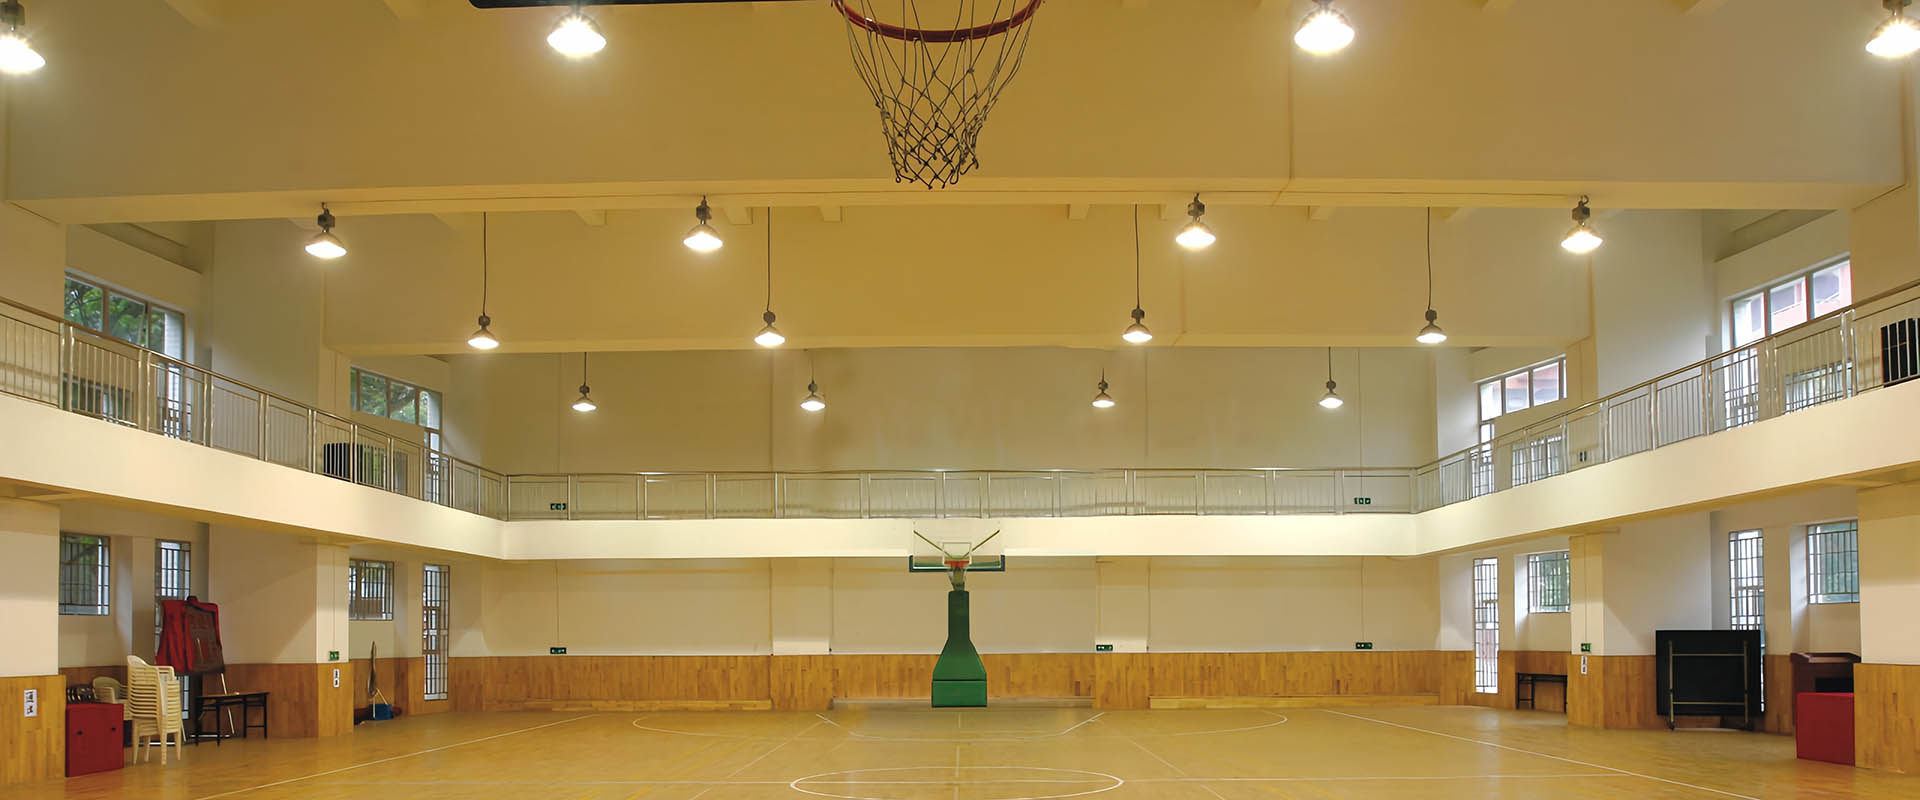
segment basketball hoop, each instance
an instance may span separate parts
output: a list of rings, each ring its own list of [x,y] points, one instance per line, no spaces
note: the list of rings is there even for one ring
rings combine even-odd
[[[846,20],[850,49],[856,69],[874,99],[897,182],[913,181],[933,189],[949,186],[977,165],[977,140],[988,113],[1020,67],[1031,28],[1028,24],[1043,0],[900,0],[900,23],[882,22],[872,11],[878,0],[831,0]],[[952,28],[919,28],[921,4],[953,7]]]

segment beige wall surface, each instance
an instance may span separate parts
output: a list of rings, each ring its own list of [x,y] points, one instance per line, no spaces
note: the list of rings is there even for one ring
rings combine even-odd
[[[60,635],[58,611],[59,509],[50,505],[0,497],[0,633],[10,645],[0,649],[0,677],[51,675],[58,667],[57,645]]]

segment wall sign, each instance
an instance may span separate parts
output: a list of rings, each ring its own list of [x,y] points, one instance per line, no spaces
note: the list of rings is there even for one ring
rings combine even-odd
[[[549,650],[550,655],[563,655],[567,654],[567,648],[563,646],[551,646]]]
[[[23,692],[23,716],[28,717],[38,717],[39,708],[38,689],[25,689]]]

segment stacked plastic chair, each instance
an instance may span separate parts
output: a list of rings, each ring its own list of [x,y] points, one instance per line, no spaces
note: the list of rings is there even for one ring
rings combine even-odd
[[[161,764],[166,764],[166,747],[170,738],[177,757],[184,757],[180,747],[185,736],[180,698],[181,687],[171,667],[150,665],[136,656],[129,656],[126,692],[126,714],[131,729],[136,761],[146,761],[146,748],[156,739],[161,749]]]

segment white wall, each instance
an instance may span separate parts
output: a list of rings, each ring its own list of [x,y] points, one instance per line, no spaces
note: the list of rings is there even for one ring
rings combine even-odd
[[[1592,285],[1599,397],[1703,359],[1708,353],[1709,334],[1717,328],[1709,316],[1712,280],[1704,258],[1701,215],[1697,212],[1648,212],[1614,217],[1605,222],[1606,244],[1592,255]]]
[[[1432,649],[1435,645],[1439,615],[1431,603],[1437,574],[1432,559],[1331,558],[1154,559],[1151,569],[1151,650],[1164,651],[1350,650],[1356,642],[1373,641],[1377,650]]]
[[[209,583],[206,599],[220,605],[223,646],[228,663],[317,663],[326,661],[330,651],[346,651],[349,637],[346,603],[346,548],[289,535],[215,524],[210,527]]]
[[[58,654],[60,667],[121,666],[129,653],[150,659],[155,649],[154,619],[157,601],[154,595],[156,540],[184,541],[189,547],[189,593],[203,595],[207,584],[208,544],[207,525],[192,520],[126,508],[83,502],[62,503],[60,523],[62,532],[109,537],[111,603],[109,615],[60,615],[60,641]]]
[[[1708,514],[1696,513],[1622,524],[1617,533],[1607,536],[1604,553],[1604,631],[1595,639],[1593,629],[1573,630],[1575,640],[1598,642],[1594,652],[1605,655],[1653,655],[1656,630],[1712,628],[1711,573],[1705,533],[1709,528]]]
[[[58,666],[59,621],[58,616],[59,511],[55,506],[0,497],[0,635],[9,645],[0,649],[0,677],[54,675]]]

